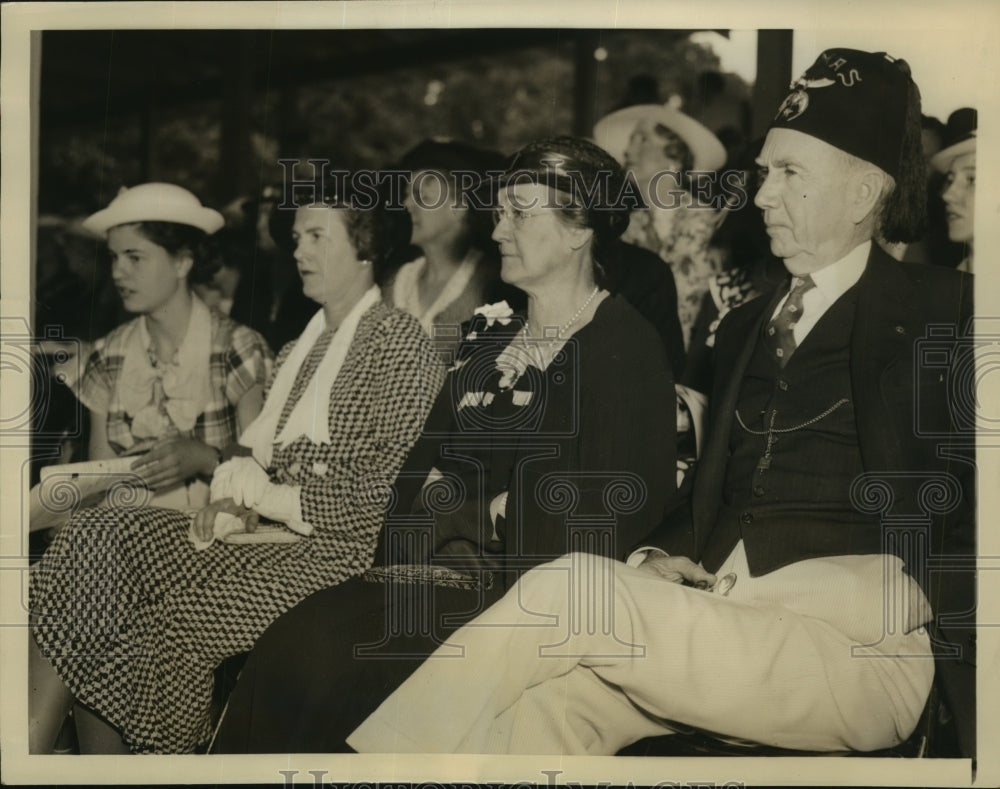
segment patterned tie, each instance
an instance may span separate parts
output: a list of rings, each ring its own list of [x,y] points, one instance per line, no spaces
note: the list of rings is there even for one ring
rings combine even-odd
[[[809,275],[803,278],[793,277],[791,289],[785,302],[778,314],[769,323],[767,329],[768,338],[781,367],[785,366],[796,347],[796,343],[793,332],[794,326],[802,317],[804,293],[816,285]]]

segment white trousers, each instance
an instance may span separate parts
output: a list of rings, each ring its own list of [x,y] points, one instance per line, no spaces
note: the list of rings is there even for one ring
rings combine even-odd
[[[568,556],[527,573],[503,599],[461,630],[430,658],[351,735],[347,742],[358,752],[504,753],[608,755],[643,737],[673,732],[672,722],[774,746],[812,750],[876,750],[905,741],[919,719],[933,679],[933,661],[927,632],[908,623],[924,621],[928,605],[918,585],[902,572],[899,558],[877,555],[809,559],[751,579],[741,542],[717,575],[735,573],[737,579],[728,596],[676,584],[643,570],[586,554]]]

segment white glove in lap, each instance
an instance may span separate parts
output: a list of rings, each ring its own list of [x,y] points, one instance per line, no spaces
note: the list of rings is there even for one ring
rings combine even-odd
[[[267,518],[284,523],[294,531],[306,535],[312,533],[312,526],[303,522],[301,511],[300,487],[271,483],[267,473],[252,457],[240,456],[231,459],[217,468],[211,484],[211,500],[216,501],[222,498],[232,498],[236,504],[252,509]]]

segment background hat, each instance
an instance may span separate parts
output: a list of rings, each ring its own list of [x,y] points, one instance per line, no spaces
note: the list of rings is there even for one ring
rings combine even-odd
[[[102,236],[112,227],[122,224],[146,221],[172,222],[196,227],[208,234],[214,233],[224,225],[224,218],[219,212],[203,206],[195,195],[180,186],[167,183],[148,183],[129,188],[123,188],[107,207],[84,220],[83,227]]]
[[[941,172],[946,172],[956,157],[976,150],[977,120],[977,111],[972,108],[962,108],[955,111],[949,116],[943,137],[944,147],[930,159],[931,166]]]
[[[919,99],[906,61],[894,59],[884,52],[872,53],[857,50],[837,48],[824,51],[804,75],[792,84],[772,123],[770,128],[787,128],[813,136],[847,153],[874,164],[895,178],[899,177],[902,147],[906,131],[911,88]],[[919,123],[919,106],[915,119]]]
[[[634,129],[640,121],[646,120],[666,126],[686,144],[692,153],[694,170],[706,171],[717,170],[724,165],[727,155],[726,150],[717,137],[706,127],[689,116],[668,105],[653,104],[632,105],[606,115],[595,124],[593,135],[596,143],[614,156],[620,163],[624,163],[624,155]]]

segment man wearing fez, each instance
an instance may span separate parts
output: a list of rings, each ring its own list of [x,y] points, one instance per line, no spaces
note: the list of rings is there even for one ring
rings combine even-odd
[[[936,675],[958,721],[967,756],[974,742],[972,642],[958,625],[974,623],[974,553],[972,428],[957,424],[948,389],[957,385],[947,361],[963,359],[959,342],[971,314],[971,280],[957,271],[894,262],[875,242],[912,240],[924,205],[919,93],[904,62],[881,54],[834,48],[823,53],[781,104],[758,158],[762,181],[755,203],[763,212],[772,246],[790,273],[788,284],[731,312],[717,330],[717,365],[709,432],[687,518],[673,518],[658,545],[634,553],[627,564],[576,554],[529,572],[505,598],[448,641],[449,656],[461,645],[464,659],[429,659],[348,740],[359,751],[393,751],[612,754],[642,737],[673,732],[677,724],[778,747],[816,751],[881,750],[908,739],[923,711]],[[936,354],[920,356],[932,335]],[[964,572],[930,572],[935,566]]]

